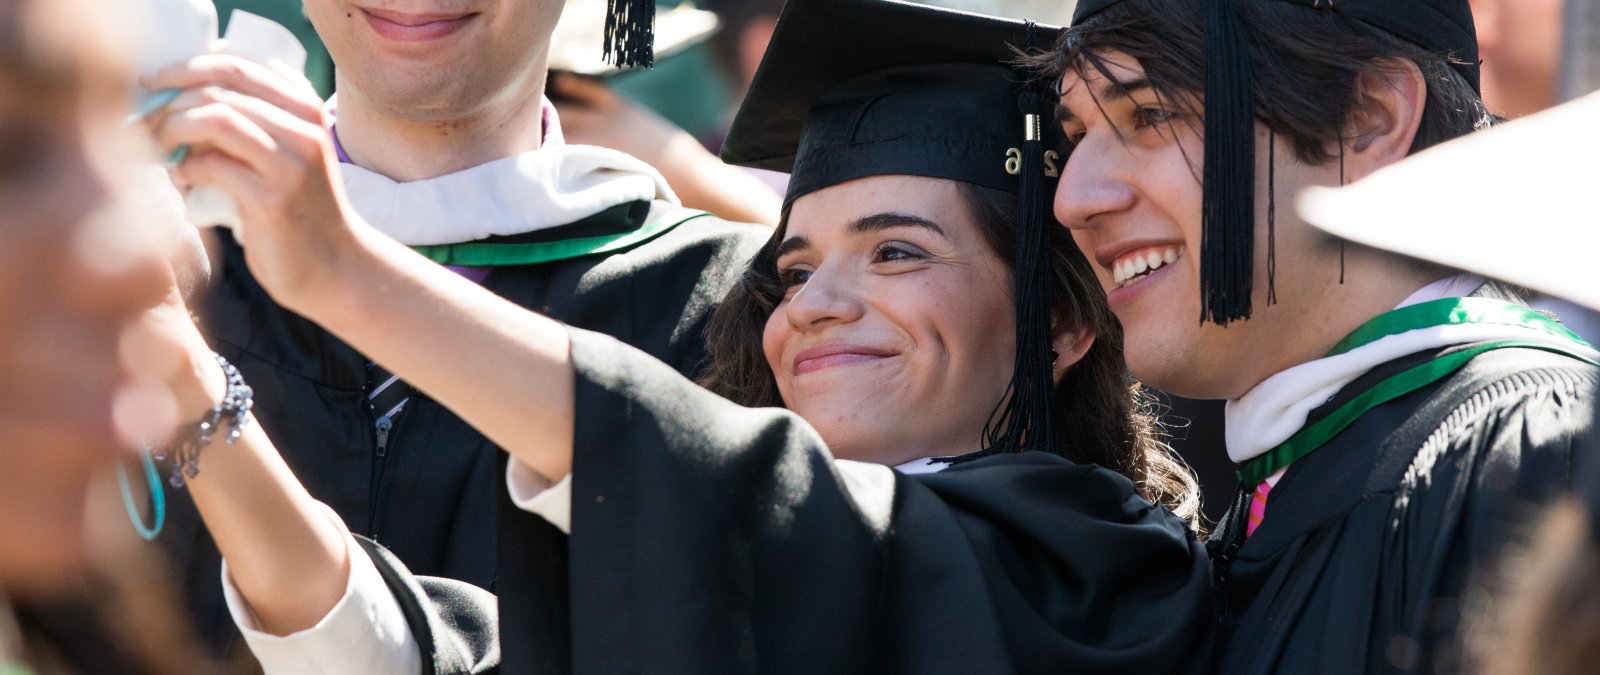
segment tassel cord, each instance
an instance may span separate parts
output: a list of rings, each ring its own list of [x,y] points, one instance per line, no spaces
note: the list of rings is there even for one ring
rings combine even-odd
[[[1268,244],[1267,257],[1268,305],[1276,304],[1275,283],[1276,262],[1275,257],[1275,217],[1276,213],[1275,160],[1276,134],[1269,131],[1268,176],[1267,196],[1268,200],[1267,227]]]
[[[1339,184],[1341,188],[1347,184],[1345,162],[1345,150],[1344,141],[1341,130],[1339,134],[1340,153],[1339,160]],[[1342,286],[1345,282],[1345,260],[1346,244],[1345,240],[1341,238],[1339,242],[1340,250],[1340,260],[1339,283]]]

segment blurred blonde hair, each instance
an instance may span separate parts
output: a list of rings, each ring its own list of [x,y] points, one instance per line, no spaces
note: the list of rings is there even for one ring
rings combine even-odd
[[[1497,587],[1484,589],[1493,598],[1468,633],[1466,648],[1477,672],[1487,675],[1554,675],[1594,673],[1600,666],[1600,543],[1596,542],[1589,514],[1576,500],[1565,499],[1546,511],[1532,541],[1508,555],[1501,565]]]

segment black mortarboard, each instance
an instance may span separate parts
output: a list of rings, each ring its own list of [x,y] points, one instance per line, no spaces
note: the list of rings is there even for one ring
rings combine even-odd
[[[1009,406],[988,435],[988,452],[1029,448],[1054,451],[1050,428],[1052,388],[1047,228],[1059,226],[1049,214],[1055,169],[1059,164],[1060,130],[1050,121],[1054,95],[1009,65],[1028,47],[1051,47],[1062,29],[891,0],[790,0],[781,13],[771,42],[726,140],[721,156],[730,163],[791,173],[786,204],[806,194],[853,179],[881,175],[914,175],[955,180],[1017,194],[1019,206],[1017,252],[1013,267],[1017,305],[1017,358]]]
[[[1195,0],[1203,5],[1206,50],[1204,187],[1201,265],[1202,319],[1222,324],[1250,316],[1254,249],[1255,161],[1253,59],[1235,8],[1245,2],[1282,2],[1348,16],[1433,52],[1448,55],[1452,66],[1476,91],[1479,87],[1479,54],[1469,0]],[[1079,0],[1072,22],[1076,26],[1125,0]]]

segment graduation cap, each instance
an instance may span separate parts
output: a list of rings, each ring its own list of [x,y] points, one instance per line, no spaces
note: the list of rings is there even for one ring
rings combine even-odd
[[[1253,266],[1255,202],[1254,70],[1250,45],[1236,10],[1240,4],[1278,2],[1301,6],[1309,10],[1347,16],[1429,50],[1450,56],[1450,63],[1476,91],[1479,87],[1478,49],[1474,25],[1468,0],[1195,0],[1203,5],[1206,63],[1202,221],[1201,268],[1202,319],[1221,324],[1250,317]],[[1079,0],[1072,23],[1078,25],[1125,0]]]
[[[1060,131],[1050,120],[1055,95],[1010,66],[1025,49],[1051,47],[1062,29],[892,0],[790,0],[779,17],[770,45],[732,125],[721,155],[728,163],[791,173],[785,206],[802,196],[853,179],[882,175],[911,175],[955,180],[1016,194],[1019,206],[1016,257],[1013,266],[1017,312],[1017,360],[1007,409],[985,435],[988,447],[980,454],[1028,448],[1053,449],[1050,427],[1052,388],[1047,228],[1059,227],[1049,213],[1061,145]]]

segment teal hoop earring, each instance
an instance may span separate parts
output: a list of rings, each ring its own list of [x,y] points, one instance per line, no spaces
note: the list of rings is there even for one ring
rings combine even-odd
[[[116,469],[126,512],[137,533],[146,541],[153,541],[163,528],[165,519],[165,507],[164,492],[149,446],[141,446],[139,451],[150,495],[154,522],[152,526],[146,526],[133,497],[129,479],[124,467],[120,465]]]

